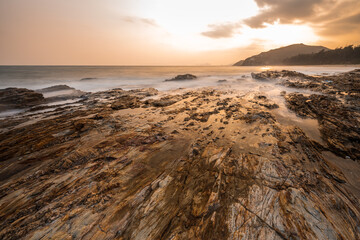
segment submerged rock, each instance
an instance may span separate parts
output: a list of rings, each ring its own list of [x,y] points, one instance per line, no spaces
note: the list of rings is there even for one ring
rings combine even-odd
[[[70,87],[66,85],[54,85],[49,87],[36,90],[36,92],[45,93],[49,92],[53,92],[67,90],[75,90],[75,88]]]
[[[97,78],[91,77],[85,77],[87,78],[83,78],[79,81],[86,81],[97,80]]]
[[[44,98],[42,94],[40,93],[35,92],[35,91],[23,88],[7,88],[5,89],[0,89],[0,111],[2,110],[18,108],[24,108],[34,106],[40,104],[44,102]]]
[[[70,87],[66,85],[55,85],[53,86],[36,90],[36,92],[42,93],[46,99],[46,102],[49,103],[60,101],[62,101],[79,98],[85,95],[87,93],[80,90]]]
[[[178,75],[175,77],[174,78],[165,80],[166,81],[179,81],[188,80],[192,80],[198,78],[194,75],[190,74],[186,74],[182,75]]]

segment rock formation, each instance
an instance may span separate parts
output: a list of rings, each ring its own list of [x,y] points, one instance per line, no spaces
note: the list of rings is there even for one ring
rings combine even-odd
[[[35,92],[35,91],[23,88],[7,88],[5,89],[0,89],[0,111],[16,108],[24,108],[36,105],[44,102],[44,98],[42,94],[40,93]]]
[[[176,94],[154,96],[154,91],[147,89],[132,91],[116,90],[88,94],[79,105],[60,107],[45,113],[35,113],[29,117],[14,116],[0,122],[0,239],[342,239],[360,239],[360,208],[359,197],[343,172],[322,154],[326,147],[308,137],[299,127],[284,125],[277,121],[272,105],[272,100],[261,94],[236,95],[236,92],[207,89]],[[315,109],[302,107],[303,113],[318,118],[320,103]],[[296,104],[303,103],[303,99],[296,95]],[[293,105],[291,95],[287,96],[289,106]],[[347,131],[340,126],[337,131]],[[343,139],[336,140],[338,145]],[[329,123],[335,119],[329,117]]]
[[[175,77],[174,78],[165,80],[166,81],[179,81],[188,80],[192,80],[198,78],[194,75],[190,74],[186,74],[182,75],[178,75]]]
[[[36,90],[36,92],[42,93],[46,99],[46,102],[51,103],[49,102],[65,101],[63,100],[75,99],[83,96],[87,93],[80,90],[70,87],[66,85],[55,85],[53,86]]]

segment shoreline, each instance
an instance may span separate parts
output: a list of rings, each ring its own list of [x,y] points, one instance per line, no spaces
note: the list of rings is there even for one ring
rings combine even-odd
[[[7,239],[21,238],[46,239],[59,237],[131,239],[210,239],[251,238],[259,235],[271,239],[297,237],[325,239],[332,238],[357,239],[360,234],[357,228],[360,217],[360,155],[358,126],[360,122],[360,70],[331,76],[310,76],[291,71],[266,71],[253,76],[268,83],[276,78],[280,85],[293,88],[294,92],[262,92],[257,89],[245,94],[234,89],[205,89],[161,92],[151,88],[126,91],[119,89],[87,94],[75,105],[56,106],[48,112],[35,112],[24,117],[16,116],[0,120],[0,218],[4,224],[0,228],[0,238]],[[302,126],[294,125],[294,117],[305,120]],[[320,129],[313,136],[309,134],[314,127]]]

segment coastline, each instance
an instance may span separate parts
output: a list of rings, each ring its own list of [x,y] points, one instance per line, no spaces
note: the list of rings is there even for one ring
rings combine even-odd
[[[359,146],[359,140],[360,72],[355,71],[334,76],[309,76],[289,71],[279,72],[263,72],[259,81],[270,81],[274,78],[281,79],[280,84],[298,90],[310,90],[312,94],[284,92],[276,98],[257,90],[245,94],[234,89],[215,89],[210,87],[193,90],[184,89],[160,92],[155,89],[129,90],[118,89],[88,94],[74,104],[50,107],[48,112],[35,112],[21,117],[13,116],[0,121],[0,155],[1,159],[0,200],[0,219],[5,223],[0,229],[0,238],[7,239],[21,238],[46,239],[62,236],[81,238],[149,239],[250,238],[256,236],[271,239],[297,237],[325,239],[341,236],[345,239],[355,239],[360,236],[357,228],[360,217]],[[293,121],[279,121],[279,116],[288,110],[284,106],[290,109],[291,114],[313,120],[319,129],[318,136],[312,137]],[[345,169],[354,169],[351,174]]]

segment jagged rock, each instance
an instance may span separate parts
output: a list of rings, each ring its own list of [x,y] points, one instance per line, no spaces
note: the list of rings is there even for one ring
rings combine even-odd
[[[292,71],[284,70],[282,71],[266,71],[258,73],[251,73],[252,78],[258,80],[268,80],[272,79],[288,77],[297,78],[302,78],[306,77],[306,75],[298,72]]]
[[[192,80],[198,78],[194,75],[190,74],[185,74],[183,75],[178,75],[174,78],[165,80],[166,81],[179,81],[188,80]]]
[[[318,95],[314,94],[307,96],[297,93],[293,93],[285,96],[286,102],[289,108],[301,116],[314,118],[318,119],[320,126],[320,130],[322,137],[333,151],[335,153],[343,157],[350,156],[354,160],[360,160],[360,133],[359,129],[360,123],[360,113],[350,108],[343,105],[337,98],[323,95]]]
[[[35,92],[35,91],[23,88],[7,88],[5,89],[0,89],[0,111],[3,110],[15,108],[24,108],[34,106],[40,104],[44,102],[44,98],[42,94],[40,93]]]
[[[0,121],[0,239],[57,239],[61,238],[90,239],[302,239],[359,239],[360,205],[355,185],[351,185],[346,175],[321,154],[323,147],[307,137],[300,128],[280,124],[268,108],[259,105],[268,97],[234,97],[230,94],[218,91],[193,91],[177,96],[164,96],[170,99],[178,99],[177,103],[165,107],[128,109],[124,111],[117,111],[110,106],[116,105],[128,108],[143,105],[136,91],[113,90],[90,94],[77,106],[59,109],[49,114],[39,114],[20,121],[14,117]],[[194,123],[185,128],[185,116]],[[360,173],[354,171],[355,178]]]

